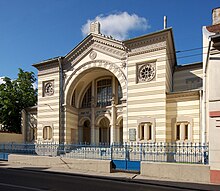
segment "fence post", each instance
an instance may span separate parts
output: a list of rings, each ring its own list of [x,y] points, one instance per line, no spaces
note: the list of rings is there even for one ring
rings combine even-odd
[[[202,145],[203,157],[203,162],[204,164],[208,164],[208,157],[206,149],[207,146],[204,142],[204,145]]]
[[[114,144],[113,142],[110,146],[111,154],[111,160],[113,160],[113,150]]]

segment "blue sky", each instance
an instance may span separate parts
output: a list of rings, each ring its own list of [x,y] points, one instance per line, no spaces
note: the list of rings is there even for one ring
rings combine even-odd
[[[211,13],[212,9],[220,6],[219,0],[124,0],[53,0],[0,0],[0,76],[7,76],[11,78],[15,78],[19,68],[37,73],[37,70],[31,65],[33,64],[52,57],[63,56],[76,46],[85,36],[83,30],[86,34],[85,26],[90,20],[99,19],[104,22],[104,29],[105,33],[113,33],[117,38],[126,39],[153,32],[163,29],[163,16],[167,15],[168,26],[173,28],[175,44],[176,50],[186,50],[194,48],[202,47],[202,26],[207,25],[211,25]],[[193,57],[178,59],[179,64],[201,61],[202,55]],[[200,54],[202,50],[192,51],[177,54],[177,58],[195,54]],[[122,19],[125,26],[116,23]],[[124,22],[123,17],[127,22]]]

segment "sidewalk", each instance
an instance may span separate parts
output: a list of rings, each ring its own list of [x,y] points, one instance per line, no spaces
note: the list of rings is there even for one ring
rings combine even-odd
[[[155,179],[143,176],[139,174],[121,172],[105,173],[100,173],[89,171],[79,171],[73,170],[68,168],[68,166],[65,168],[61,168],[37,166],[23,165],[15,163],[9,163],[6,161],[0,161],[0,168],[18,169],[23,170],[35,171],[39,171],[47,173],[58,173],[67,174],[73,176],[84,176],[99,179],[106,179],[116,181],[124,181],[132,183],[142,184],[159,185],[175,188],[183,188],[187,190],[199,190],[204,191],[202,190],[211,191],[220,191],[220,185],[209,184],[188,182],[175,182],[170,180],[164,179]]]

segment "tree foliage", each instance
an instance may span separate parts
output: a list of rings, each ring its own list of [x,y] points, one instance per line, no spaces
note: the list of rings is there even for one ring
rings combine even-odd
[[[19,69],[19,71],[18,76],[16,80],[11,80],[10,78],[6,77],[3,79],[4,83],[0,84],[0,122],[3,126],[3,130],[5,131],[19,133],[21,132],[21,113],[22,109],[32,106],[36,105],[37,103],[37,91],[38,90],[34,89],[33,84],[36,80],[36,79],[33,72],[26,72],[21,69]]]

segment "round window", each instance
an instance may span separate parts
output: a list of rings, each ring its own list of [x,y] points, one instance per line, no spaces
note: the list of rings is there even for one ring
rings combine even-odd
[[[154,78],[156,74],[155,66],[154,66],[150,64],[145,64],[147,65],[143,65],[140,69],[139,75],[139,79],[142,81],[151,81],[153,78],[154,80]]]
[[[45,94],[49,96],[53,95],[54,94],[54,90],[53,85],[51,82],[49,82],[45,84]]]

